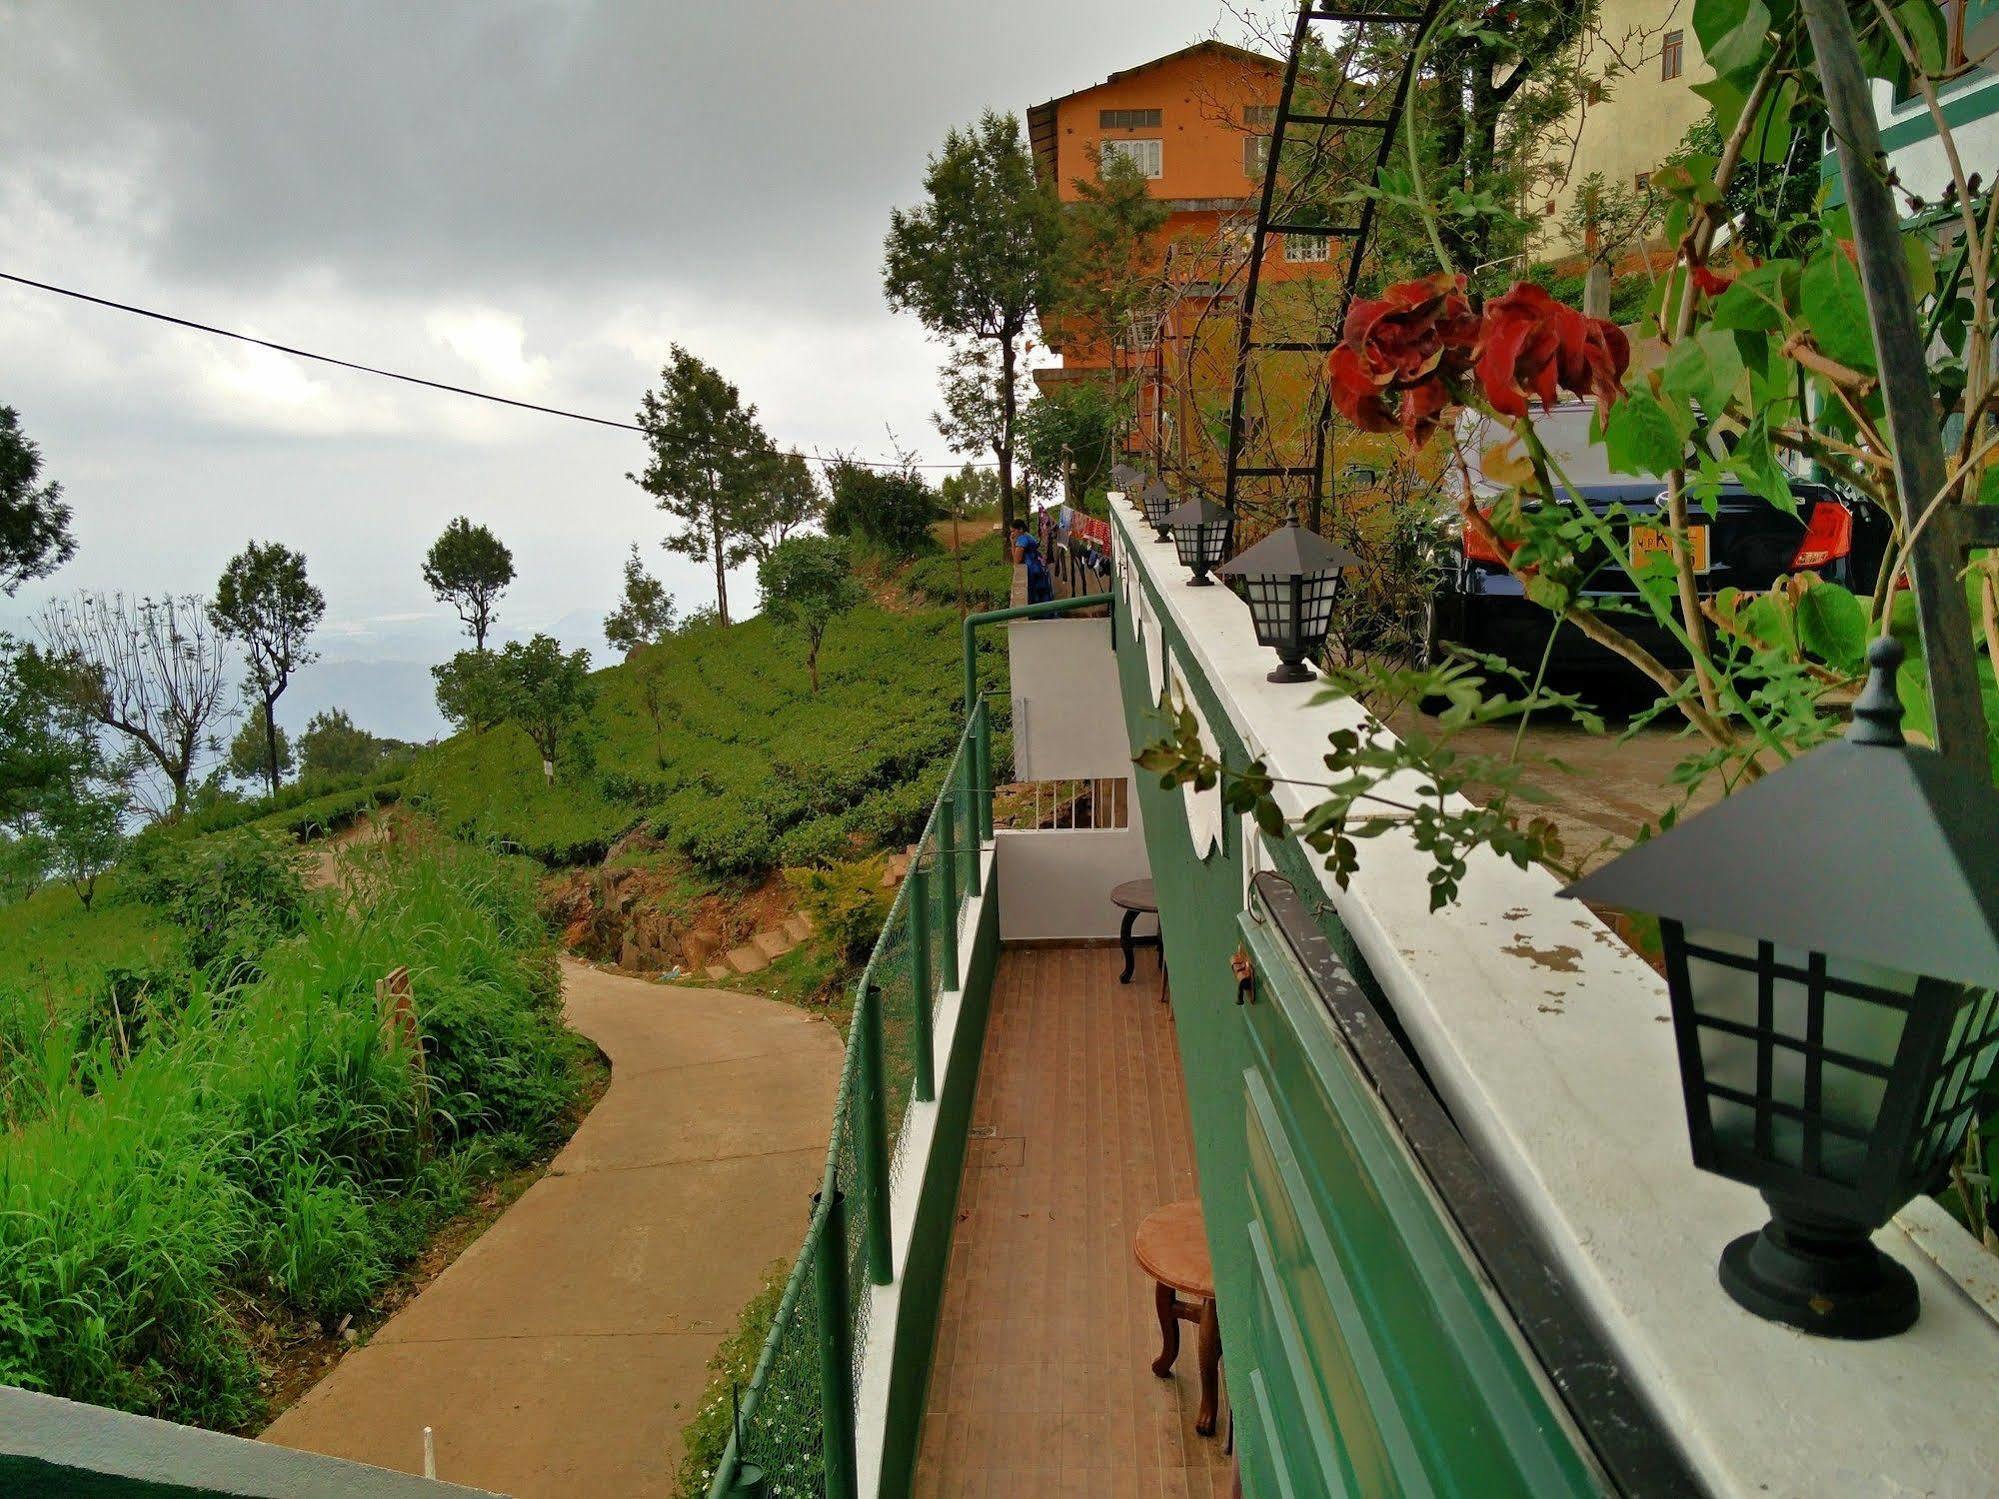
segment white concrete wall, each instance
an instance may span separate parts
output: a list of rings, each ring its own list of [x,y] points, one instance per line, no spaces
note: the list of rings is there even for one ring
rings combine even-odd
[[[1013,621],[1008,627],[1013,706],[1015,779],[1025,781],[1129,776],[1132,756],[1127,744],[1109,619],[1053,619]]]
[[[1110,889],[1126,880],[1149,877],[1149,867],[1136,796],[1130,799],[1132,822],[1128,828],[1089,830],[995,830],[995,844],[1001,891],[1000,928],[1002,941],[1103,938],[1117,936],[1123,912],[1109,902]],[[1149,936],[1158,930],[1151,918],[1141,917],[1136,933]]]
[[[1124,721],[1109,619],[1017,620],[1008,626],[1013,703],[1014,775],[1020,781],[1108,778],[1129,779],[1135,773]],[[1126,796],[1131,826],[1106,829],[998,830],[994,838],[1003,898],[1000,907],[1002,941],[1115,937],[1123,913],[1108,900],[1113,885],[1149,874],[1136,796]]]
[[[1891,151],[1889,160],[1904,193],[1917,195],[1935,206],[1952,180],[1943,144],[1934,134]],[[1963,122],[1950,129],[1964,172],[1979,174],[1989,185],[1999,167],[1999,112]],[[1910,119],[1929,119],[1927,104],[1919,97],[1896,105],[1891,85],[1878,81],[1873,84],[1876,117],[1884,133]],[[1999,78],[1981,71],[1943,87],[1939,101],[1948,109],[1970,94],[1984,95],[1987,109],[1999,110]]]
[[[1664,980],[1541,869],[1521,870],[1489,851],[1473,854],[1459,904],[1432,913],[1426,876],[1432,862],[1406,834],[1371,840],[1345,890],[1321,872],[1322,890],[1366,961],[1456,1122],[1534,1229],[1712,1495],[1991,1496],[1999,1469],[1999,1424],[1991,1420],[1993,1372],[1999,1369],[1999,1324],[1978,1279],[1960,1270],[1981,1252],[1946,1216],[1916,1205],[1877,1235],[1877,1242],[1918,1278],[1922,1319],[1905,1335],[1851,1345],[1811,1338],[1743,1312],[1717,1286],[1715,1259],[1728,1240],[1761,1226],[1767,1211],[1752,1190],[1693,1169]],[[1294,823],[1316,802],[1330,730],[1388,733],[1353,699],[1312,703],[1313,689],[1268,683],[1272,655],[1256,644],[1246,609],[1228,589],[1187,589],[1168,549],[1151,546],[1140,514],[1112,504],[1118,549],[1138,574],[1131,581],[1187,642],[1166,652],[1177,669],[1204,677],[1236,735],[1280,777],[1274,797]]]

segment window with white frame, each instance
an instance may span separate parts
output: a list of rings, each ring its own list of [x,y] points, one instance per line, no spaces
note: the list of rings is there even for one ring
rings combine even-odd
[[[1134,164],[1142,175],[1150,179],[1158,179],[1163,175],[1162,156],[1162,141],[1155,139],[1109,139],[1099,142],[1100,162],[1106,162],[1115,156],[1123,156]]]
[[[1244,175],[1259,182],[1264,177],[1269,155],[1271,141],[1268,135],[1247,135],[1244,140]]]
[[[1330,238],[1324,234],[1285,233],[1283,237],[1283,257],[1285,261],[1295,263],[1324,262],[1330,259]]]

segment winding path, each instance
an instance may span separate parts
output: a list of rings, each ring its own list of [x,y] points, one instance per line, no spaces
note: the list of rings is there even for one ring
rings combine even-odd
[[[421,1469],[421,1428],[434,1428],[439,1477],[517,1496],[668,1494],[681,1452],[680,1433],[706,1383],[706,1362],[773,1261],[795,1252],[818,1181],[842,1051],[833,1027],[780,1003],[723,991],[658,985],[563,960],[565,1013],[612,1061],[611,1087],[548,1171],[434,1282],[264,1433],[264,1440],[415,1472]]]

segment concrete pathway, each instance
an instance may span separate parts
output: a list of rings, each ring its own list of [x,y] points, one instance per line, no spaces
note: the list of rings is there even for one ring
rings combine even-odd
[[[420,1472],[422,1427],[434,1428],[440,1478],[521,1496],[668,1494],[681,1454],[680,1433],[706,1384],[706,1362],[774,1260],[795,1254],[819,1179],[842,1051],[834,1028],[791,1007],[746,995],[652,984],[563,961],[566,1015],[612,1059],[611,1087],[549,1170],[441,1276],[264,1433],[265,1441]]]

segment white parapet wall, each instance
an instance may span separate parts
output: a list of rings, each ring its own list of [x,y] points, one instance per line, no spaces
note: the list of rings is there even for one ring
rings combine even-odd
[[[1019,781],[1054,785],[1070,781],[1127,782],[1136,773],[1127,741],[1109,619],[1017,620],[1008,625],[1015,777]],[[1149,874],[1137,796],[1118,794],[1101,794],[1092,801],[1097,817],[1114,806],[1127,825],[995,830],[995,849],[1000,882],[1006,896],[999,909],[1002,941],[1100,940],[1118,935],[1123,912],[1109,900],[1114,886]]]
[[[1352,938],[1454,1119],[1533,1229],[1710,1493],[1735,1496],[1988,1496],[1999,1492],[1999,1423],[1993,1417],[1999,1350],[1994,1263],[1934,1205],[1918,1202],[1876,1240],[1918,1278],[1922,1317],[1906,1335],[1851,1344],[1812,1338],[1744,1312],[1718,1288],[1715,1267],[1721,1246],[1765,1220],[1754,1192],[1692,1168],[1665,982],[1584,906],[1560,898],[1553,876],[1475,854],[1456,906],[1429,910],[1429,858],[1405,838],[1387,836],[1364,844],[1359,869],[1343,891],[1322,875],[1323,894]],[[1112,497],[1122,586],[1137,608],[1170,622],[1176,642],[1145,640],[1154,684],[1204,678],[1239,741],[1268,762],[1285,815],[1296,820],[1312,806],[1330,731],[1387,732],[1351,698],[1313,704],[1314,690],[1267,682],[1274,657],[1255,642],[1245,605],[1226,588],[1189,588],[1169,548],[1153,546],[1135,509]]]

